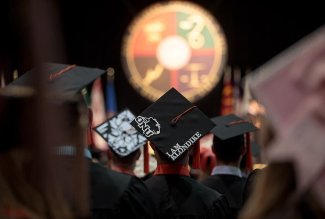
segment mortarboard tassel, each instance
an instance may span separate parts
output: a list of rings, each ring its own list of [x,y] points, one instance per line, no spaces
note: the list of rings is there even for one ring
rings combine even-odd
[[[250,133],[246,133],[245,135],[246,149],[246,169],[248,172],[248,173],[252,171],[253,169],[253,163],[251,151],[251,150]]]
[[[147,143],[144,145],[143,154],[144,159],[143,157],[144,173],[147,174],[148,174],[150,170],[149,167],[149,144],[150,144],[148,140]]]
[[[192,168],[195,169],[199,169],[200,167],[200,147],[199,142],[195,142],[197,143],[194,145]],[[175,117],[171,120],[171,124],[172,126],[176,126],[178,121],[186,114],[192,110],[198,107],[196,106],[191,106],[191,107],[187,109]]]
[[[200,145],[198,140],[194,146],[193,151],[193,155],[192,168],[195,169],[200,169]]]

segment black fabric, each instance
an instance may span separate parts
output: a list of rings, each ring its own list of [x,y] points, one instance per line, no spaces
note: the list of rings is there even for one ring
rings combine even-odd
[[[147,174],[142,177],[141,176],[141,180],[145,181],[152,177],[154,173],[155,172],[151,172]]]
[[[247,179],[243,192],[243,203],[245,203],[248,199],[252,193],[255,186],[256,181],[256,177],[261,173],[261,169],[255,169],[248,174]]]
[[[247,178],[245,177],[239,177],[234,175],[226,174],[220,174],[216,175],[215,175],[207,177],[203,182],[202,180],[202,184],[207,186],[216,191],[226,196],[227,199],[230,205],[232,218],[237,218],[238,214],[241,209],[243,205],[243,194]]]
[[[186,176],[172,175],[156,175],[148,179],[145,183],[153,197],[156,206],[157,206],[159,214],[159,218],[187,218],[191,219],[198,218],[213,218],[215,219],[228,218],[230,212],[228,203],[224,196],[197,182],[191,178]]]
[[[9,84],[7,86],[34,86],[34,77],[36,77],[36,71],[38,70],[44,74],[46,86],[49,90],[54,91],[66,97],[72,97],[81,90],[96,79],[103,75],[106,71],[102,69],[86,67],[82,66],[73,66],[65,64],[55,63],[43,63],[40,68],[35,68],[27,72]]]
[[[214,135],[218,137],[219,139],[224,140],[228,139],[248,133],[256,130],[257,128],[251,123],[247,121],[246,121],[239,117],[233,114],[229,114],[229,115],[215,117],[211,119],[216,125],[211,131]]]
[[[125,174],[115,172],[107,169],[99,164],[90,162],[90,177],[91,211],[93,219],[120,218],[118,219],[127,218],[156,218],[156,209],[153,204],[152,199],[146,187],[142,181],[136,177]]]

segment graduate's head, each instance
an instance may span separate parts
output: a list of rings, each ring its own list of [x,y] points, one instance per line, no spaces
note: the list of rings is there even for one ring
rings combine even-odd
[[[20,87],[12,86],[0,89],[0,140],[1,138],[0,154],[5,153],[13,149],[19,148],[22,146],[26,146],[27,142],[33,143],[33,138],[29,137],[33,135],[33,126],[28,125],[34,121],[32,116],[33,114],[33,105],[32,105],[35,100],[35,90],[29,87]]]
[[[141,154],[141,150],[139,148],[125,156],[121,156],[117,154],[114,150],[109,149],[108,152],[108,156],[110,161],[112,162],[111,165],[119,166],[119,167],[131,169],[133,170],[135,168],[137,160],[139,159]]]
[[[43,85],[46,89],[46,97],[50,100],[54,102],[60,102],[64,104],[63,108],[67,108],[66,103],[71,99],[79,98],[81,96],[80,92],[86,90],[84,89],[96,79],[101,77],[106,71],[101,69],[95,68],[91,68],[82,66],[72,65],[57,63],[42,63],[34,68],[28,71],[23,75],[8,85],[9,86],[23,86],[34,87],[35,83],[34,79],[40,72],[44,76]],[[88,138],[88,145],[92,145],[91,132],[91,119],[88,119]],[[68,123],[72,121],[75,114],[71,113],[70,114],[67,119],[62,119],[63,123]],[[89,96],[83,92],[84,97]],[[69,131],[75,128],[72,126]],[[64,112],[62,116],[66,116]],[[54,140],[60,140],[58,138]],[[88,116],[91,114],[89,112]],[[69,124],[66,125],[70,126]]]
[[[213,147],[212,147],[214,154],[215,154],[218,161],[221,161],[226,164],[229,163],[238,163],[245,152],[246,150],[244,144],[245,143],[244,139],[244,135],[240,135],[235,137],[224,140],[222,140],[214,135],[213,142]]]
[[[150,143],[155,151],[158,160],[165,163],[174,163],[188,161],[188,152],[194,148],[199,148],[199,144],[196,144],[199,140],[202,137],[210,131],[214,126],[213,122],[199,109],[195,106],[182,95],[176,89],[172,88],[139,115],[131,124],[150,141]],[[155,127],[159,127],[159,129],[152,130],[147,122],[150,118],[158,123]],[[199,157],[199,149],[197,151]]]
[[[26,86],[8,86],[0,91],[0,108],[1,138],[4,144],[2,145],[10,146],[26,144],[27,141],[33,144],[33,140],[32,136],[38,131],[35,128],[38,117],[36,109],[36,103],[37,93],[33,88]],[[52,136],[56,135],[61,137],[55,137],[51,140],[51,144],[56,145],[68,144],[71,139],[75,140],[78,137],[74,134],[80,133],[80,129],[85,126],[86,119],[81,117],[86,111],[86,107],[81,97],[77,95],[73,97],[54,96],[53,99],[51,94],[42,101],[42,108],[46,121],[42,121],[44,125],[51,127],[55,130],[55,133],[51,133]]]
[[[39,213],[38,218],[49,218],[51,213],[56,218],[62,218],[85,217],[83,200],[87,199],[87,180],[82,180],[87,178],[86,167],[84,161],[84,148],[86,143],[87,113],[85,105],[79,105],[79,100],[74,101],[70,99],[79,95],[81,90],[103,74],[105,70],[63,64],[47,63],[24,74],[5,87],[5,88],[26,86],[30,88],[35,88],[35,98],[26,99],[24,104],[17,104],[11,105],[18,108],[5,112],[15,116],[7,129],[14,128],[7,137],[12,144],[23,144],[22,150],[11,150],[10,153],[15,156],[4,156],[4,161],[12,166],[8,170],[8,165],[0,165],[6,167],[5,174],[0,173],[7,178],[10,186],[5,190],[12,191],[18,202],[13,202]],[[61,211],[69,211],[76,211],[76,215],[60,215]],[[10,121],[8,116],[5,122]],[[7,131],[0,133],[6,135]],[[0,108],[4,106],[0,102]],[[1,135],[2,144],[4,139]],[[5,104],[7,110],[9,105]],[[76,199],[77,195],[81,199]]]
[[[252,131],[256,130],[256,127],[252,124],[233,114],[228,115],[216,117],[212,119],[216,126],[212,131],[214,135],[213,142],[213,151],[216,156],[217,162],[221,162],[225,164],[234,164],[239,165],[242,156],[246,153],[247,145],[245,141],[245,135]]]
[[[177,160],[173,161],[162,152],[154,145],[151,143],[150,145],[153,150],[155,154],[155,158],[156,158],[158,164],[167,164],[169,163],[180,164],[184,165],[189,163],[189,157],[191,153],[192,149],[186,151],[177,158]]]
[[[88,109],[81,95],[74,95],[76,96],[66,98],[58,97],[55,100],[56,102],[51,101],[50,105],[51,109],[51,113],[60,113],[59,116],[61,117],[60,121],[57,125],[57,130],[61,133],[60,137],[52,139],[56,145],[60,146],[61,145],[76,145],[76,139],[80,139],[82,141],[82,145],[85,146],[87,138],[88,118]]]

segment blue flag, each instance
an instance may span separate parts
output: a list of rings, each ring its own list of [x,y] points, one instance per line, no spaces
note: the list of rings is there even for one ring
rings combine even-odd
[[[106,91],[106,109],[107,117],[109,118],[113,116],[117,113],[117,109],[116,96],[114,82],[114,77],[109,75],[107,76]]]

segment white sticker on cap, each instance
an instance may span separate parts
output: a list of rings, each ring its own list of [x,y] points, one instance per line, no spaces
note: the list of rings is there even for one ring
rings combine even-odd
[[[160,134],[160,124],[156,119],[152,117],[147,118],[145,117],[140,116],[136,117],[135,121],[137,124],[139,128],[141,128],[142,131],[144,136],[148,138],[149,137],[153,135],[157,135]]]

